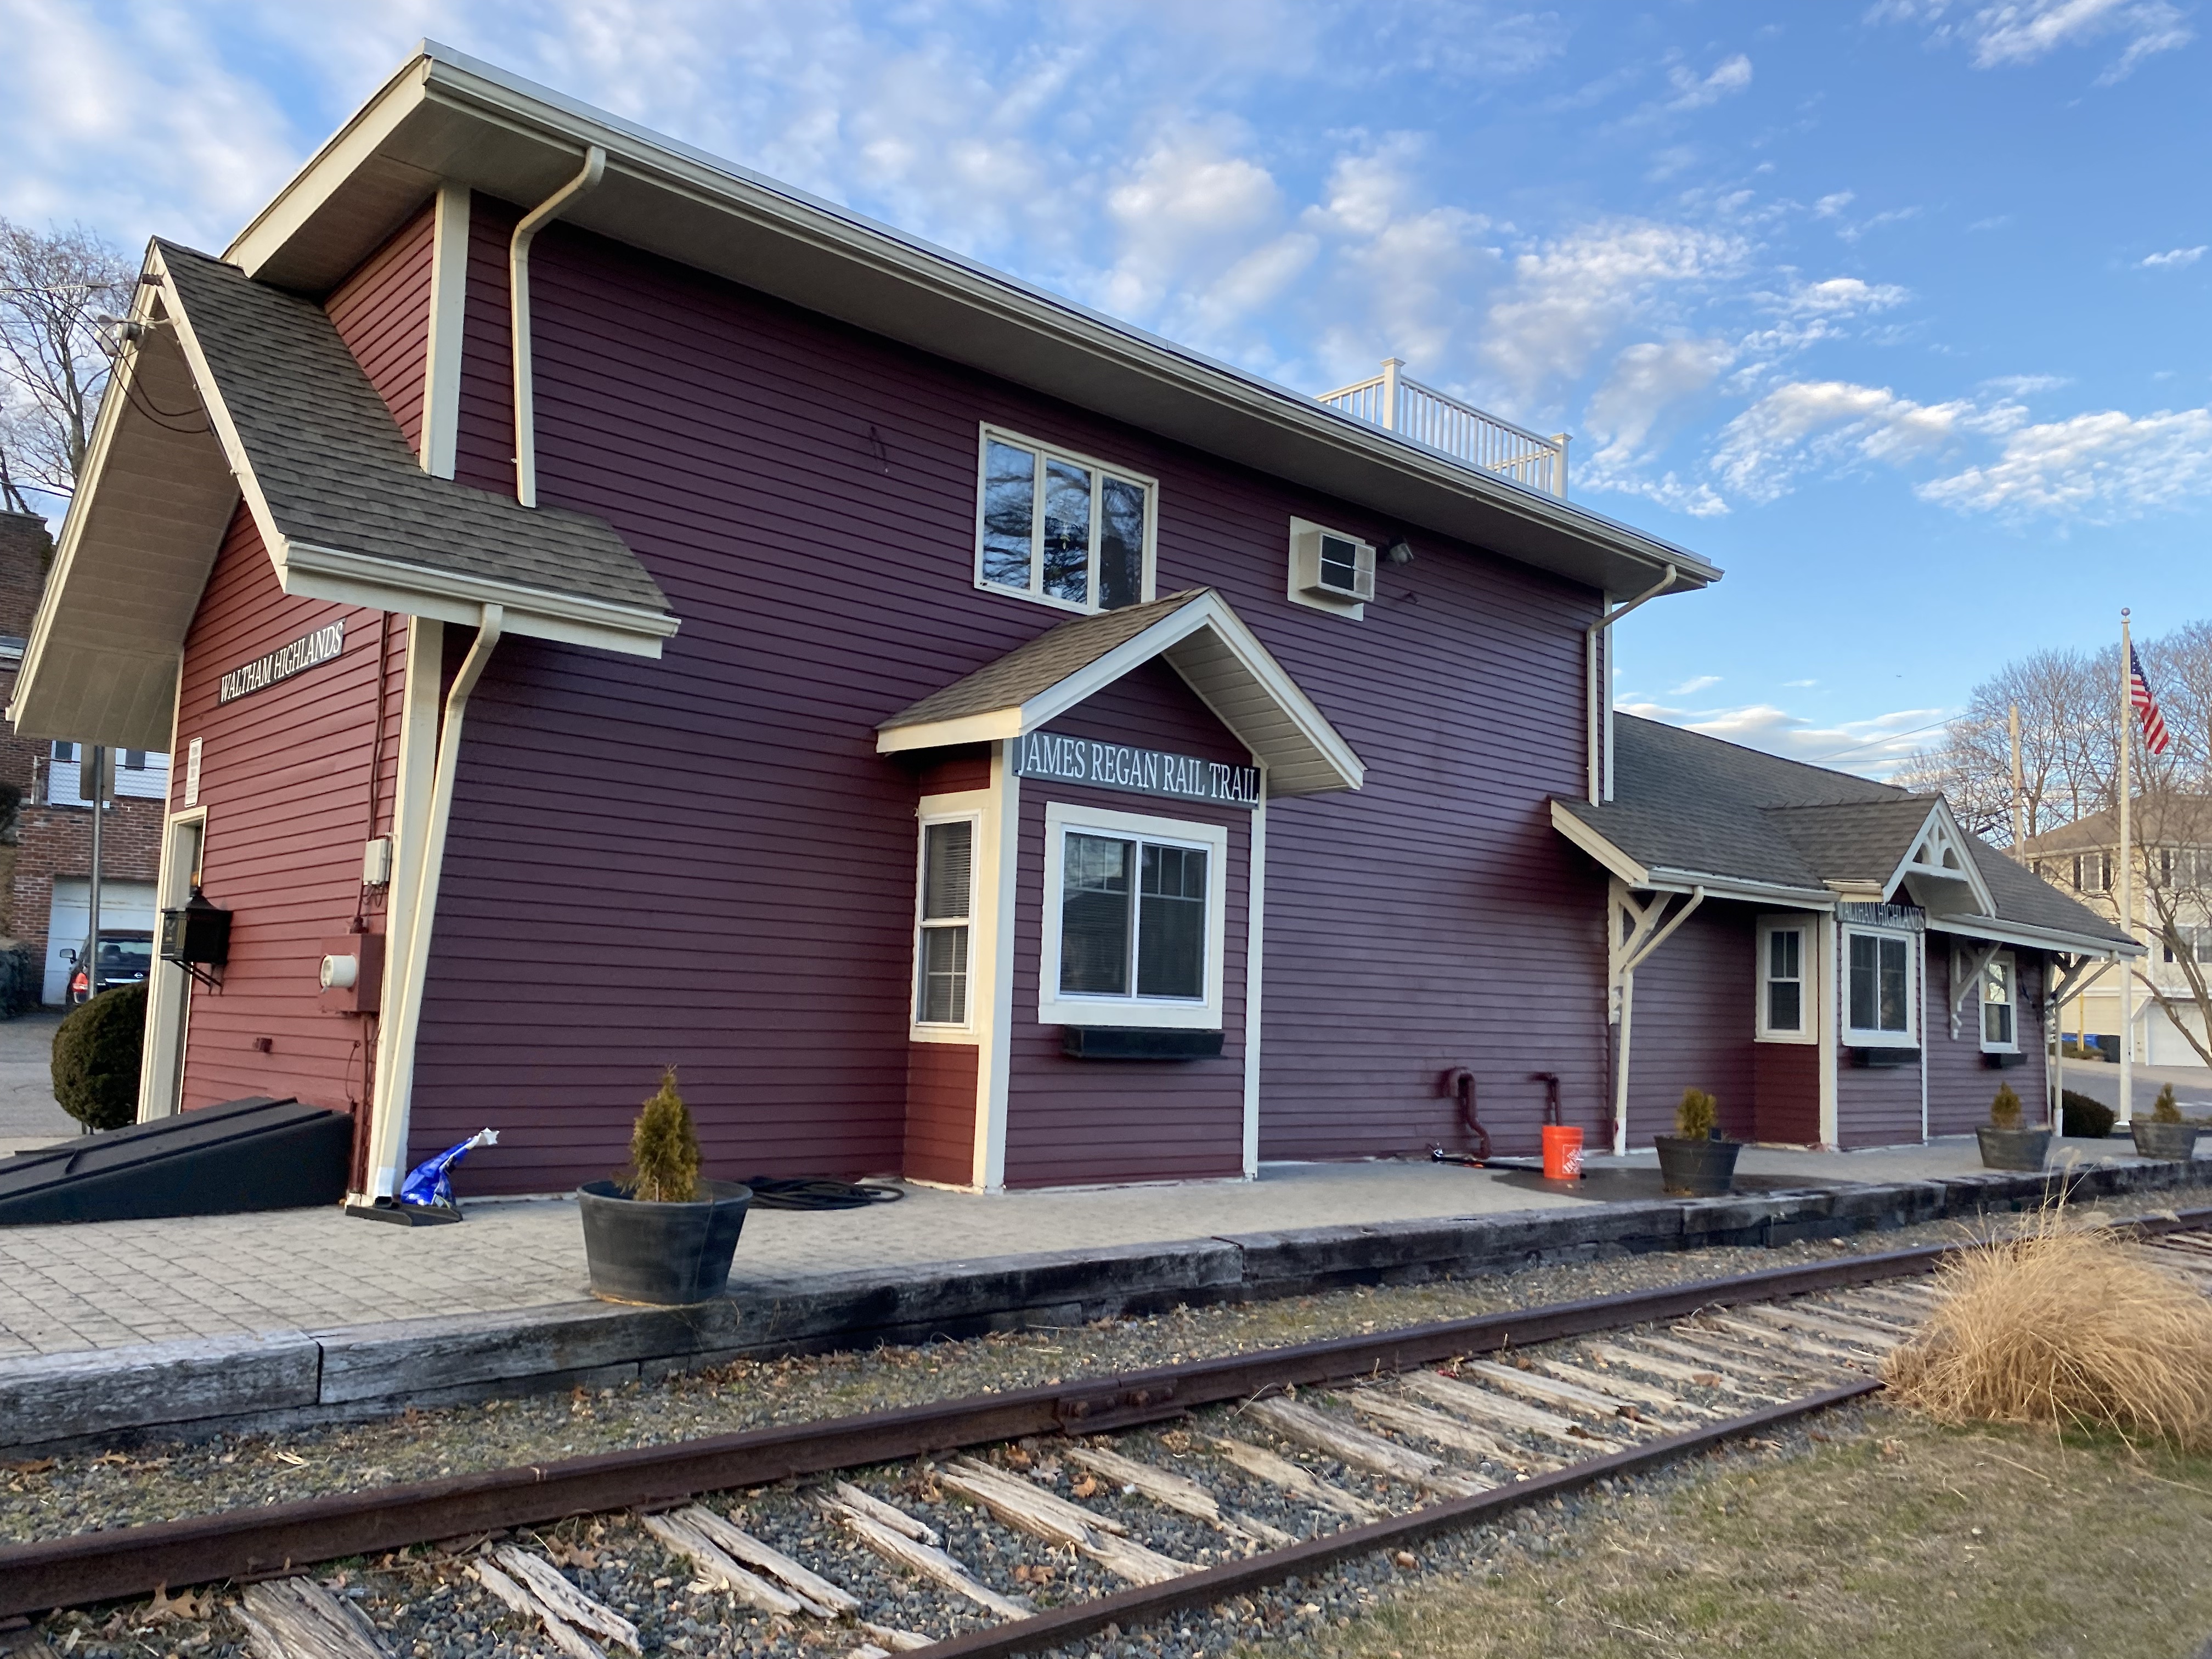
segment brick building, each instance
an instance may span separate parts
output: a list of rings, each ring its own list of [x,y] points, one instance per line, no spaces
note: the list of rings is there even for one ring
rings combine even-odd
[[[63,1001],[70,964],[61,953],[82,945],[88,898],[91,823],[89,806],[78,793],[77,753],[72,743],[22,738],[11,727],[0,732],[0,929],[29,948],[41,967],[43,1001]],[[151,928],[157,855],[167,782],[167,757],[141,752],[118,752],[117,794],[103,832],[103,930]],[[0,514],[0,681],[10,693],[44,587],[52,546],[44,520],[34,515]]]

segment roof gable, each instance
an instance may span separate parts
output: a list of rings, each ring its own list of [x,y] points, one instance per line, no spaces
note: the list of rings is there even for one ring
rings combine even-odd
[[[1364,767],[1348,744],[1214,589],[1193,589],[1167,598],[1065,623],[890,718],[878,726],[878,752],[902,752],[1026,735],[1069,711],[1138,666],[1158,657],[1174,668],[1218,720],[1268,767],[1268,793],[1286,795],[1362,787]]]

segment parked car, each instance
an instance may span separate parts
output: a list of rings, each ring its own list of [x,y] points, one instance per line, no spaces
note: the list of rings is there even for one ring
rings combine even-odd
[[[154,939],[150,930],[101,930],[98,951],[98,990],[144,982],[149,976]],[[78,951],[70,949],[63,954],[76,965],[69,983],[68,1001],[72,1006],[87,1000],[91,994],[89,973]]]

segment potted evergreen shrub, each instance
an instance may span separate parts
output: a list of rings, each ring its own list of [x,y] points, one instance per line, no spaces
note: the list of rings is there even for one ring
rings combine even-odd
[[[1717,1102],[1713,1095],[1693,1088],[1686,1091],[1676,1109],[1676,1135],[1655,1137],[1664,1189],[1669,1194],[1699,1196],[1724,1194],[1732,1189],[1734,1170],[1742,1143],[1723,1139],[1717,1126]]]
[[[631,1170],[618,1178],[586,1183],[579,1191],[592,1294],[613,1302],[672,1306],[704,1303],[723,1294],[751,1194],[745,1185],[708,1179],[700,1175],[701,1156],[690,1115],[678,1091],[675,1067],[666,1068],[659,1092],[645,1103],[634,1127]]]
[[[2008,1084],[2001,1085],[1991,1103],[1990,1122],[1976,1128],[1984,1166],[1997,1170],[2040,1172],[2044,1169],[2051,1133],[2050,1128],[2024,1128],[2021,1101]]]
[[[2184,1117],[2176,1101],[2172,1085],[2163,1087],[2155,1102],[2150,1120],[2133,1120],[2130,1126],[2137,1154],[2145,1158],[2188,1162],[2193,1158],[2196,1140],[2206,1126]]]

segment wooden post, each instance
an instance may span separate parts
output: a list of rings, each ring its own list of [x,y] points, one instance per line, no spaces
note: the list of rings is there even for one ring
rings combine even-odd
[[[1393,356],[1382,361],[1382,426],[1387,429],[1400,430],[1401,371],[1404,366],[1403,362]]]
[[[2021,745],[2021,726],[2018,706],[2015,702],[2008,707],[2011,788],[2011,815],[2014,854],[2016,860],[2023,860],[2021,850],[2027,835],[2024,819],[2024,778]]]

